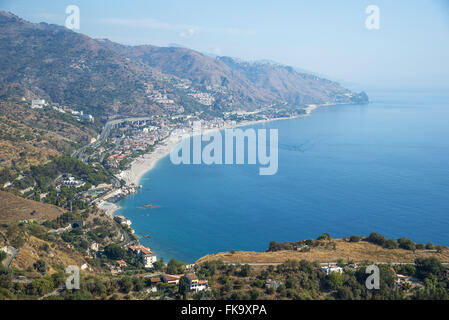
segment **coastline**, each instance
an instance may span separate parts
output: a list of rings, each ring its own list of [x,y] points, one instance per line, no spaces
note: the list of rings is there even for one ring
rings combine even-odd
[[[143,176],[154,168],[158,161],[170,154],[170,153],[182,139],[176,139],[172,137],[169,137],[159,143],[154,150],[134,160],[131,164],[131,168],[123,171],[118,175],[118,177],[125,180],[126,184],[138,186]],[[325,106],[323,105],[310,105],[304,109],[306,113],[298,116],[290,117],[268,119],[242,122],[232,126],[225,126],[218,128],[204,129],[202,133],[207,133],[215,131],[247,126],[262,123],[281,120],[288,120],[301,117],[309,116],[313,110],[320,106]],[[188,134],[190,139],[193,135],[191,132]]]
[[[139,157],[132,162],[130,168],[119,173],[117,177],[124,180],[128,186],[132,186],[136,187],[140,186],[140,182],[144,175],[151,171],[156,166],[159,161],[169,155],[170,153],[182,139],[170,136],[157,144],[154,150]],[[217,128],[212,128],[203,130],[202,133],[206,133],[215,131],[248,126],[268,122],[282,120],[289,120],[297,118],[306,117],[310,115],[312,111],[322,106],[330,106],[336,104],[323,104],[319,105],[311,104],[304,108],[305,114],[298,115],[290,117],[277,118],[249,121],[244,121],[234,125]],[[102,200],[97,206],[112,218],[122,207],[118,204]],[[188,134],[188,138],[192,137],[194,133],[190,132]]]

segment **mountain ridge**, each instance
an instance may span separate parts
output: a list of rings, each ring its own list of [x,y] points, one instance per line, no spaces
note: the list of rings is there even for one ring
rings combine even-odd
[[[154,115],[166,115],[174,112],[190,114],[198,111],[214,115],[235,110],[250,111],[272,105],[290,105],[296,107],[308,104],[339,103],[368,103],[368,96],[364,93],[356,94],[335,82],[306,73],[301,73],[288,66],[241,61],[228,57],[211,57],[191,49],[176,47],[158,47],[151,45],[127,46],[104,39],[94,39],[86,35],[74,32],[62,26],[44,23],[31,23],[11,13],[0,11],[0,55],[5,58],[0,62],[0,84],[3,88],[0,93],[3,98],[13,95],[29,98],[43,98],[59,104],[74,106],[98,116],[105,118],[118,114],[127,115],[149,114]]]

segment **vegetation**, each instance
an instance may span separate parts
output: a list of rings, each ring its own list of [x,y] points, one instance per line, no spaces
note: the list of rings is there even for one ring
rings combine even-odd
[[[432,258],[423,258],[416,261],[416,269],[413,264],[396,266],[395,269],[387,265],[379,265],[380,273],[380,290],[368,290],[365,284],[368,275],[365,271],[368,262],[364,263],[359,266],[344,265],[344,273],[332,272],[328,275],[320,271],[320,267],[317,263],[306,261],[288,261],[276,267],[260,267],[256,269],[242,266],[227,265],[220,261],[209,261],[201,264],[199,274],[208,274],[212,290],[208,295],[216,299],[297,299],[301,300],[318,299],[359,300],[424,299],[449,299],[449,282],[444,269],[438,259]],[[406,268],[410,276],[424,281],[416,281],[413,286],[405,285],[399,285],[396,281],[395,272],[404,272]],[[249,268],[250,272],[243,274],[242,268]],[[269,286],[269,282],[276,283],[277,287]],[[211,276],[210,270],[215,270]],[[203,272],[204,268],[208,272]]]

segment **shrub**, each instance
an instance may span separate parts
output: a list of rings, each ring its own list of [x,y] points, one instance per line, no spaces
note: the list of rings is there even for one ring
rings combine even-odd
[[[43,260],[37,260],[33,265],[33,266],[36,270],[42,274],[44,274],[46,273],[48,268],[47,263]]]
[[[383,247],[389,249],[393,249],[398,248],[398,243],[393,239],[389,239],[384,243]]]
[[[325,233],[324,233],[318,237],[317,240],[330,240],[332,239],[330,235],[331,234]]]
[[[419,258],[415,259],[416,273],[419,278],[426,278],[432,275],[433,275],[437,276],[444,268],[441,263],[437,258],[433,257],[428,257],[430,258]]]
[[[372,232],[367,239],[367,241],[378,245],[383,246],[387,240],[386,239],[384,236],[379,234],[375,232]]]
[[[358,242],[360,241],[360,237],[355,235],[352,235],[351,237],[350,235],[349,242]]]
[[[416,247],[413,241],[407,238],[399,238],[398,240],[399,248],[401,248],[407,250],[412,250],[412,251],[416,250]]]
[[[125,250],[118,245],[116,244],[111,244],[107,246],[106,246],[104,250],[104,254],[110,259],[114,260],[118,260],[123,259],[126,253]]]

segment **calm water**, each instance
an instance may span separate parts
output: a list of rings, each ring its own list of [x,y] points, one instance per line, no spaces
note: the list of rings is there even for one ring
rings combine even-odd
[[[258,128],[279,129],[279,170],[275,176],[258,176],[258,165],[213,166],[199,165],[172,165],[168,156],[161,160],[153,171],[149,172],[141,181],[143,188],[139,194],[127,198],[120,203],[124,208],[119,212],[130,218],[141,242],[167,261],[171,256],[189,263],[206,254],[231,250],[265,250],[270,240],[293,241],[316,237],[326,231],[335,237],[357,234],[368,235],[372,230],[394,238],[405,236],[419,242],[429,241],[449,245],[449,93],[442,91],[376,91],[368,92],[373,103],[366,105],[326,107],[315,110],[310,117],[273,122],[252,126]],[[152,209],[144,208],[143,204],[153,204],[161,207]],[[151,234],[150,240],[142,237]]]

